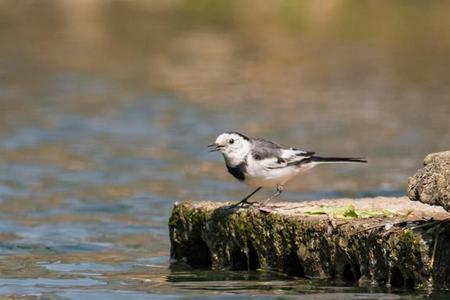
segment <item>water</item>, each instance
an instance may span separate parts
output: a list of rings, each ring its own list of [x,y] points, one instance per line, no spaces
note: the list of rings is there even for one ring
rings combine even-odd
[[[424,154],[448,149],[450,105],[449,77],[450,23],[445,15],[450,7],[446,2],[421,3],[379,2],[368,4],[345,2],[324,5],[313,2],[278,1],[272,4],[262,3],[239,1],[215,1],[214,5],[201,1],[153,1],[144,3],[92,1],[0,1],[0,297],[67,299],[136,299],[222,297],[305,298],[391,299],[427,297],[427,291],[407,291],[351,286],[338,282],[289,278],[277,273],[191,270],[178,267],[169,269],[167,220],[174,202],[186,199],[236,200],[249,191],[227,175],[219,155],[206,152],[206,145],[224,130],[237,130],[256,136],[264,136],[326,155],[352,155],[369,157],[369,167],[342,166],[318,168],[288,185],[282,199],[292,201],[349,196],[403,195],[407,179],[420,165]],[[431,296],[447,298],[446,292],[434,292]]]

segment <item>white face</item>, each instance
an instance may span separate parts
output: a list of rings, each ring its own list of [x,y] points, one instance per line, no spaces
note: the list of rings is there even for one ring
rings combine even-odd
[[[223,154],[226,160],[232,165],[236,165],[240,163],[245,157],[249,152],[251,148],[250,142],[243,137],[235,133],[223,133],[217,137],[214,144],[215,148],[214,150],[219,151]]]

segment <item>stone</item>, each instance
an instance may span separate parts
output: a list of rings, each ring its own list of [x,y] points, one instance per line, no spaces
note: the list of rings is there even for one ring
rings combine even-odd
[[[315,201],[283,203],[272,203],[265,206],[233,207],[228,203],[206,202],[184,202],[175,204],[169,222],[171,249],[171,260],[173,264],[183,264],[197,268],[239,270],[274,270],[294,277],[317,278],[330,278],[367,286],[383,285],[397,287],[428,287],[446,288],[450,287],[450,214],[442,208],[411,201],[406,197],[375,197],[377,198],[319,200]]]
[[[416,174],[409,178],[407,194],[410,199],[414,201],[419,201],[428,204],[441,206],[448,211],[450,211],[450,151],[446,151],[444,152],[433,153],[426,156],[424,160],[424,166],[416,172]]]

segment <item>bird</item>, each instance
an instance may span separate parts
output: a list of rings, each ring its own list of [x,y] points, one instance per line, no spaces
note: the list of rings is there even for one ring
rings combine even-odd
[[[209,152],[221,152],[225,161],[226,168],[231,175],[239,181],[252,187],[257,187],[234,206],[252,205],[258,202],[250,202],[249,199],[262,188],[275,187],[275,192],[261,204],[264,205],[271,200],[281,195],[285,184],[300,173],[308,170],[319,164],[338,163],[367,163],[367,159],[360,157],[329,157],[317,156],[314,152],[301,150],[297,148],[287,146],[262,138],[253,138],[235,131],[229,131],[219,135],[213,144],[207,145],[210,149]]]

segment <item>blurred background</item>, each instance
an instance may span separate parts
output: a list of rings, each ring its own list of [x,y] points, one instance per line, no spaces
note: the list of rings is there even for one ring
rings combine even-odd
[[[314,1],[186,0],[108,1],[96,0],[28,1],[0,0],[0,295],[30,296],[43,295],[66,298],[109,297],[113,295],[151,297],[203,292],[213,295],[236,285],[242,288],[242,274],[214,275],[225,282],[205,288],[205,283],[191,283],[213,275],[193,272],[172,273],[167,269],[169,248],[167,222],[173,203],[184,199],[226,201],[237,201],[250,190],[228,175],[220,155],[205,150],[220,132],[236,130],[254,137],[263,137],[324,155],[363,156],[370,160],[367,166],[322,166],[291,181],[281,199],[289,201],[303,201],[323,198],[404,195],[407,179],[421,164],[426,153],[450,149],[450,1]],[[258,276],[257,280],[239,292],[271,296],[275,292]],[[289,280],[274,288],[280,294],[300,291]]]

